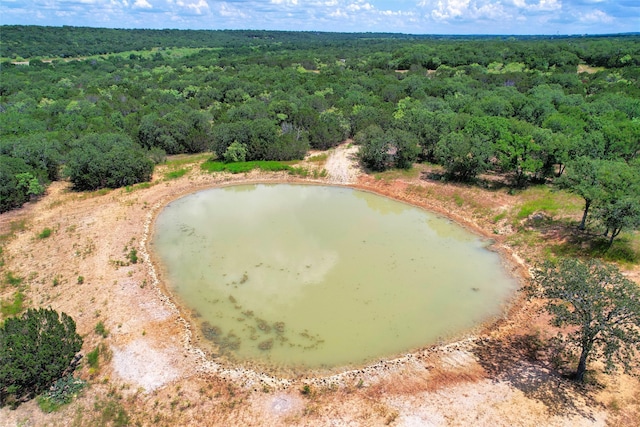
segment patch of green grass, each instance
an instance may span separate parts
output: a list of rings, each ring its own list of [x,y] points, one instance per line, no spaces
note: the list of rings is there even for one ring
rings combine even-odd
[[[295,176],[306,177],[309,175],[309,171],[306,168],[302,167],[292,167],[288,170],[290,174]]]
[[[99,364],[100,347],[99,346],[92,350],[91,352],[87,353],[87,362],[92,369],[95,370],[98,368]]]
[[[98,335],[102,336],[103,338],[107,338],[108,334],[108,331],[101,320],[96,325],[94,329],[95,333]]]
[[[550,247],[550,252],[553,256],[560,257],[593,257],[601,259],[605,261],[633,265],[640,263],[640,241],[636,236],[635,240],[632,235],[624,234],[615,239],[610,247],[608,243],[608,239],[601,237],[594,238],[590,236],[572,241],[564,242]]]
[[[494,224],[497,223],[503,219],[507,216],[507,211],[504,211],[498,214],[493,217],[492,221]]]
[[[4,317],[8,317],[15,316],[23,311],[24,294],[19,291],[14,294],[13,302],[9,303],[10,302],[2,302],[0,305],[0,312]]]
[[[201,153],[202,154],[184,155],[180,155],[172,156],[166,160],[166,164],[169,169],[177,169],[187,165],[200,162],[211,158],[211,154]]]
[[[382,172],[378,172],[373,174],[373,175],[376,180],[391,181],[398,179],[411,179],[419,177],[420,173],[420,169],[415,167],[410,169],[393,169]]]
[[[44,239],[50,237],[53,231],[49,227],[45,228],[38,234],[38,238],[40,239]]]
[[[453,199],[455,203],[458,207],[462,207],[464,203],[464,200],[462,196],[458,193],[454,193],[452,196]]]
[[[328,155],[327,153],[323,153],[321,154],[320,154],[309,157],[307,161],[317,163],[323,163],[328,159]]]
[[[165,173],[164,178],[166,180],[171,180],[179,178],[185,175],[189,170],[188,168],[183,168],[175,170]]]
[[[153,184],[149,182],[143,182],[138,184],[130,185],[125,187],[125,191],[128,193],[132,192],[137,190],[150,188]]]
[[[23,220],[17,220],[10,223],[10,230],[11,234],[19,232],[26,230],[27,227],[26,220],[22,219]]]
[[[23,281],[23,278],[16,276],[11,272],[10,271],[5,274],[5,283],[15,287],[19,286]]]
[[[539,186],[529,188],[521,193],[521,197],[525,200],[516,216],[518,220],[526,218],[536,212],[542,211],[551,216],[560,213],[575,213],[580,211],[582,207],[580,198],[565,192],[555,191],[546,186]]]
[[[130,422],[129,416],[121,403],[114,399],[109,399],[104,401],[96,401],[94,405],[94,409],[99,412],[99,416],[98,425],[111,425],[115,427],[121,427],[128,426]]]
[[[542,199],[536,199],[525,202],[520,208],[517,214],[517,219],[523,219],[528,217],[535,212],[542,211],[552,215],[559,209],[560,205],[557,201],[551,198],[546,197]]]
[[[292,167],[277,161],[259,161],[241,162],[227,163],[215,161],[206,161],[201,166],[202,169],[208,172],[229,172],[233,174],[249,172],[254,169],[260,169],[267,172],[287,171],[291,171]]]

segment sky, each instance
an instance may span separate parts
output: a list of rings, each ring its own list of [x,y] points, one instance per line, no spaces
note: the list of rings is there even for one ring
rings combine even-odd
[[[416,34],[604,34],[640,31],[640,0],[370,0],[95,0],[0,0],[0,25],[14,24],[58,26],[65,25],[117,28],[228,29],[246,29],[351,32],[386,32]]]

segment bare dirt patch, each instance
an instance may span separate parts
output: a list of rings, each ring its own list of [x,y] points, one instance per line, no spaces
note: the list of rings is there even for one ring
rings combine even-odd
[[[189,325],[166,292],[147,252],[149,235],[156,213],[171,200],[187,193],[214,186],[251,182],[320,182],[352,185],[439,212],[467,227],[495,240],[495,249],[502,252],[516,273],[526,276],[534,249],[509,244],[511,228],[496,226],[495,216],[518,205],[519,198],[502,190],[488,190],[425,179],[425,172],[412,177],[377,178],[359,173],[353,147],[346,144],[334,150],[326,159],[327,178],[304,181],[283,173],[269,174],[254,172],[238,175],[202,173],[196,163],[181,179],[164,180],[166,168],[158,167],[152,185],[90,193],[72,193],[66,183],[54,183],[42,200],[0,217],[0,233],[8,233],[15,221],[26,221],[4,245],[3,277],[8,272],[23,278],[28,306],[49,306],[72,315],[85,339],[83,354],[103,345],[110,350],[101,354],[97,370],[83,364],[79,375],[92,384],[81,397],[55,414],[43,414],[33,400],[15,410],[0,409],[0,426],[93,425],[115,424],[115,415],[125,413],[129,425],[315,425],[319,426],[424,425],[552,425],[563,426],[632,425],[639,421],[640,395],[637,381],[623,375],[597,380],[600,386],[582,390],[555,373],[543,357],[539,357],[518,337],[530,335],[543,326],[535,306],[519,300],[500,318],[460,340],[330,376],[300,376],[288,380],[267,373],[236,368],[208,359],[196,344]],[[1,299],[10,298],[15,289],[5,284],[0,289]],[[109,332],[105,339],[93,330],[100,320]],[[54,230],[51,236],[42,240],[35,236],[46,226]],[[136,248],[140,259],[132,264],[126,254]]]

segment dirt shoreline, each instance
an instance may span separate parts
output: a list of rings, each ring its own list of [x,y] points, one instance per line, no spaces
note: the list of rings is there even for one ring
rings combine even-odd
[[[105,419],[104,405],[112,401],[128,414],[130,424],[151,425],[509,425],[604,425],[637,416],[640,397],[635,380],[622,376],[601,380],[612,385],[603,392],[584,392],[554,375],[544,363],[531,360],[506,345],[515,337],[526,336],[537,329],[545,331],[533,305],[517,297],[505,311],[505,315],[476,329],[466,337],[333,375],[277,377],[266,372],[239,369],[209,360],[195,341],[191,326],[162,285],[162,273],[156,270],[148,243],[156,216],[170,201],[205,188],[252,183],[296,183],[347,186],[390,197],[444,215],[478,234],[495,241],[493,246],[516,274],[527,276],[529,267],[523,256],[506,245],[503,234],[490,234],[490,226],[465,203],[461,206],[448,196],[453,192],[477,204],[486,203],[494,212],[504,208],[506,196],[500,193],[474,195],[472,190],[417,178],[402,178],[386,181],[354,172],[341,164],[340,180],[330,174],[324,179],[301,179],[282,173],[251,172],[243,175],[207,174],[194,165],[182,179],[163,180],[164,167],[157,168],[152,186],[82,194],[70,192],[66,183],[53,183],[45,198],[16,212],[0,215],[0,228],[4,234],[11,223],[24,217],[27,225],[5,244],[5,270],[23,278],[29,306],[49,306],[72,315],[85,339],[83,354],[104,345],[98,369],[82,368],[80,375],[93,385],[72,404],[53,414],[43,414],[33,400],[15,410],[0,409],[0,425],[90,425]],[[126,264],[126,251],[137,247],[141,262]],[[100,320],[110,332],[105,339],[93,331]],[[622,411],[611,411],[607,406],[612,398],[626,405]],[[52,236],[44,240],[35,237],[45,226],[54,229]],[[6,286],[1,293],[3,300],[16,291]],[[558,407],[549,402],[564,395]]]

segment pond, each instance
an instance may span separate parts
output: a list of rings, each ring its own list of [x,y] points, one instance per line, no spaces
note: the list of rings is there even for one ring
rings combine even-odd
[[[310,369],[360,365],[429,345],[463,332],[501,313],[517,286],[517,281],[507,273],[498,254],[486,249],[489,242],[469,232],[451,221],[416,207],[370,193],[342,187],[279,184],[269,185],[258,184],[214,188],[188,195],[170,203],[156,218],[152,248],[166,286],[176,301],[190,314],[200,342],[212,357],[222,357],[235,362],[291,369]]]

